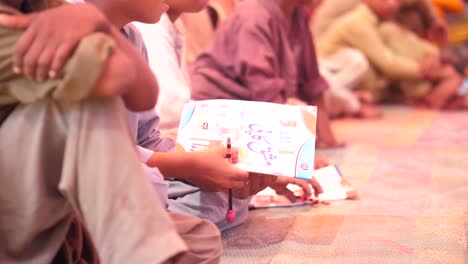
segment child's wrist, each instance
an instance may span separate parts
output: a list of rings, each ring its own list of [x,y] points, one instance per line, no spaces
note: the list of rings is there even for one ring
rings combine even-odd
[[[198,174],[199,168],[198,156],[196,152],[188,152],[183,159],[184,159],[184,163],[183,168],[184,172],[180,175],[182,179],[183,180],[188,181],[190,182],[192,177],[193,177]]]

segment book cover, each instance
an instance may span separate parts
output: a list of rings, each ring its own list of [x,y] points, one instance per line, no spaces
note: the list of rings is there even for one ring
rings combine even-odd
[[[177,151],[196,151],[222,144],[230,137],[233,147],[239,148],[239,163],[235,165],[247,171],[272,175],[293,177],[306,180],[310,180],[313,174],[315,150],[317,110],[316,106],[295,106],[261,102],[233,100],[224,100],[187,101],[184,107],[179,127],[177,139]]]

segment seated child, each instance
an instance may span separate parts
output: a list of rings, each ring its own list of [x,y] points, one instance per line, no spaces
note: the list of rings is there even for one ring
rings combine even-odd
[[[161,88],[158,103],[156,108],[159,115],[163,117],[160,122],[159,127],[162,130],[169,136],[177,129],[182,111],[183,105],[187,99],[190,99],[190,82],[187,67],[187,52],[195,47],[187,47],[187,44],[196,45],[197,40],[208,43],[214,34],[214,27],[209,18],[206,7],[206,1],[194,1],[192,9],[187,9],[181,16],[169,17],[168,14],[163,14],[160,22],[156,24],[151,24],[135,23],[135,25],[142,34],[148,53],[150,65],[157,78]],[[228,12],[234,3],[225,0],[221,1],[209,1],[211,6],[216,6],[220,15],[218,19],[225,20],[224,9]],[[171,7],[177,8],[177,3],[171,3]],[[186,42],[186,37],[190,38]]]
[[[157,129],[158,118],[152,111],[143,114],[138,126],[138,138],[139,146],[151,150],[145,161],[148,167],[157,167],[162,173],[169,184],[168,194],[169,198],[167,202],[169,211],[189,214],[208,219],[212,221],[222,230],[238,225],[247,219],[250,196],[271,184],[270,177],[255,175],[250,175],[229,164],[225,159],[226,149],[221,147],[209,151],[188,153],[171,151],[175,148],[175,144],[161,138]],[[202,1],[182,0],[175,0],[169,3],[170,8],[163,17],[160,25],[136,25],[141,28],[148,45],[149,54],[152,60],[157,60],[158,68],[153,68],[159,80],[160,73],[156,71],[165,65],[172,65],[169,70],[164,70],[162,86],[168,85],[183,74],[182,64],[184,60],[183,51],[179,50],[178,45],[173,44],[178,38],[183,47],[182,34],[175,31],[174,24],[182,13],[189,12],[195,12],[203,7]],[[233,188],[236,195],[232,205],[237,217],[234,223],[228,223],[225,218],[228,204],[226,192],[228,188]],[[278,189],[281,184],[291,183],[302,184],[302,182],[288,178],[283,178],[280,183],[276,182],[274,187]],[[171,89],[171,85],[160,89]],[[162,121],[166,117],[162,116]],[[322,160],[318,159],[318,163]]]
[[[424,81],[404,81],[400,82],[400,87],[406,99],[412,101],[419,101],[423,104],[431,108],[440,109],[446,107],[456,94],[458,88],[462,81],[462,77],[451,64],[445,63],[442,59],[438,48],[427,41],[410,32],[394,23],[388,22],[383,22],[379,29],[382,38],[387,47],[400,56],[411,59],[417,62],[427,62],[429,60],[431,67],[427,69],[435,73],[434,76]]]
[[[191,217],[167,213],[157,200],[138,161],[132,136],[129,132],[124,106],[134,112],[153,108],[157,98],[157,84],[150,70],[138,53],[106,19],[96,8],[85,4],[77,6],[66,5],[43,12],[36,16],[20,16],[15,9],[32,10],[28,1],[0,1],[0,12],[15,16],[0,15],[0,78],[0,113],[3,122],[0,126],[0,200],[7,201],[0,204],[0,257],[8,263],[77,263],[85,261],[91,263],[110,263],[120,260],[130,259],[139,263],[182,262],[194,262],[219,259],[221,244],[219,233],[210,223]],[[96,247],[99,257],[93,256],[67,239],[85,236],[88,229],[93,244],[84,247]],[[154,14],[163,8],[162,1],[153,1],[145,10],[151,10],[153,23],[159,18]],[[207,237],[211,243],[209,251],[197,252],[196,248],[188,245],[208,242]],[[3,26],[27,27],[24,33],[17,28],[9,29]],[[75,234],[77,222],[82,228]],[[53,7],[48,3],[43,1],[45,7]],[[15,60],[11,59],[16,47]]]
[[[330,56],[344,48],[356,48],[362,51],[372,65],[358,88],[370,93],[375,100],[381,101],[389,97],[390,92],[389,88],[391,83],[394,83],[402,90],[405,100],[415,101],[423,101],[433,108],[440,108],[453,93],[456,88],[456,75],[450,67],[440,64],[438,49],[415,35],[392,22],[386,22],[394,18],[400,7],[400,2],[392,0],[387,1],[366,0],[348,14],[339,19],[327,30],[319,41],[318,48],[320,54],[325,57]]]
[[[192,98],[197,100],[221,98],[271,102],[276,103],[287,103],[290,98],[298,98],[307,104],[319,106],[317,133],[317,146],[325,148],[342,147],[342,143],[337,142],[331,128],[327,110],[324,104],[323,92],[328,88],[327,84],[319,74],[316,62],[313,42],[307,26],[309,16],[302,5],[310,4],[310,0],[296,0],[281,4],[276,1],[262,0],[246,0],[240,2],[231,16],[221,25],[209,50],[201,55],[194,64],[191,76],[192,80]]]
[[[156,109],[158,115],[163,117],[159,125],[160,130],[172,130],[178,127],[183,106],[186,100],[190,99],[189,76],[186,68],[185,51],[185,39],[183,25],[178,19],[178,17],[170,17],[165,12],[157,24],[151,24],[135,23],[135,25],[142,35],[148,54],[149,63],[151,68],[157,79],[160,86],[160,92],[158,102]],[[195,12],[204,7],[204,1],[194,1],[194,4],[198,4],[197,9],[193,10]]]
[[[435,10],[432,4],[431,0],[400,0],[401,4],[401,8],[395,18],[397,23],[405,26],[409,29],[418,34],[423,33],[424,35],[428,34],[433,36],[436,35],[435,41],[445,42],[447,37],[447,28],[444,21],[438,18]],[[317,40],[319,40],[332,24],[337,19],[353,10],[358,5],[364,1],[360,0],[348,0],[344,1],[340,0],[327,0],[322,3],[314,13],[313,20],[310,26]]]

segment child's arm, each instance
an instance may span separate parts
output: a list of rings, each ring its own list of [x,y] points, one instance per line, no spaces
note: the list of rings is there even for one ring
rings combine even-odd
[[[4,15],[0,16],[0,24],[6,28],[24,30],[24,31],[17,41],[14,53],[14,63],[15,71],[23,73],[31,79],[39,81],[43,81],[47,79],[48,75],[54,76],[58,74],[81,40],[88,35],[95,32],[100,32],[109,34],[112,27],[101,12],[91,5],[87,4],[83,4],[71,5],[65,4],[57,8],[53,8],[42,12],[32,13],[24,15]]]
[[[148,167],[157,167],[166,178],[175,178],[187,181],[197,186],[204,191],[221,191],[229,189],[238,189],[243,188],[246,180],[248,180],[248,173],[232,165],[225,158],[226,148],[219,148],[201,152],[155,152],[147,163]]]
[[[22,34],[16,30],[1,29],[3,33],[11,36],[8,43],[2,41],[2,50],[9,49],[10,54],[15,53],[15,64],[20,63],[15,67],[28,75],[31,79],[20,81],[25,84],[29,82],[31,87],[47,86],[47,90],[56,90],[58,84],[69,74],[78,86],[74,90],[83,89],[78,97],[73,100],[79,100],[89,96],[105,97],[121,95],[129,110],[139,111],[152,108],[156,102],[157,96],[157,83],[151,71],[147,66],[145,61],[140,55],[122,35],[105,20],[106,26],[102,25],[100,16],[87,16],[84,11],[100,13],[93,7],[86,9],[90,5],[67,5],[40,13],[40,15],[28,15],[26,19],[22,15],[10,16],[0,16],[0,24],[15,27],[27,27],[26,31]],[[104,51],[104,55],[92,54],[107,45],[100,42],[93,47],[88,47],[86,54],[76,54],[75,47],[88,35],[94,31],[106,31],[113,39],[114,44],[106,47],[111,51]],[[32,79],[45,80],[40,76],[45,72],[52,72],[60,72],[57,79],[35,83]],[[92,61],[99,58],[103,58],[100,62],[102,69],[93,70],[93,65],[88,65],[81,63],[72,64],[72,60],[81,61]],[[95,25],[83,26],[84,21],[96,17]],[[46,37],[53,31],[58,40]],[[61,60],[68,62],[66,67],[62,72],[62,64]],[[97,82],[82,72],[88,73],[97,78]],[[37,25],[43,25],[47,30],[37,30]],[[21,75],[10,74],[18,79],[26,79]],[[92,87],[84,87],[83,82],[88,83],[92,82]],[[23,43],[28,43],[26,52],[22,47]],[[75,27],[85,28],[86,30],[75,31]],[[37,65],[41,65],[47,69],[38,70]],[[13,84],[18,86],[18,82],[10,84],[13,89],[17,89]],[[73,65],[81,71],[72,71]],[[34,36],[34,42],[30,43],[30,36]],[[6,54],[1,60],[9,60]],[[62,40],[58,49],[56,42]],[[80,25],[74,25],[75,21],[80,21]],[[68,85],[63,91],[72,88]],[[31,91],[37,97],[37,92]],[[59,62],[54,61],[58,56]],[[16,49],[11,46],[16,44]],[[81,19],[84,14],[85,20]],[[44,96],[49,93],[40,94]],[[65,50],[72,50],[71,53]],[[24,102],[19,98],[15,99]]]
[[[128,109],[135,111],[140,111],[152,109],[157,102],[159,87],[156,79],[145,59],[138,50],[134,48],[120,32],[119,30],[113,27],[110,35],[117,41],[117,51],[120,51],[127,59],[127,64],[120,65],[124,68],[125,74],[122,74],[116,78],[116,74],[108,79],[104,73],[103,78],[110,83],[110,86],[114,85],[118,86],[119,82],[123,81],[126,91],[122,93],[122,97]],[[119,67],[117,64],[115,67]]]

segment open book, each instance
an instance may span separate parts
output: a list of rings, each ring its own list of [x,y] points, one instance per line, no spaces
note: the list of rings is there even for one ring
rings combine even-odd
[[[357,198],[358,194],[355,188],[351,186],[349,182],[344,179],[339,169],[335,166],[329,166],[316,170],[314,174],[314,177],[321,186],[324,192],[318,195],[314,194],[310,197],[306,197],[305,199],[299,199],[295,202],[289,201],[285,196],[279,195],[271,188],[267,188],[254,196],[249,207],[255,209],[260,208],[283,207],[299,206],[301,205],[314,204],[323,201],[327,201],[349,199]],[[298,186],[294,185],[288,185],[288,189],[295,193],[296,197],[304,198],[302,189]]]
[[[294,106],[261,102],[257,102],[233,100],[208,100],[204,101],[188,101],[184,106],[177,138],[177,151],[196,151],[222,144],[230,137],[233,147],[239,148],[239,163],[235,165],[250,172],[272,175],[295,177],[301,179],[310,180],[313,174],[315,149],[317,108],[313,106]]]

